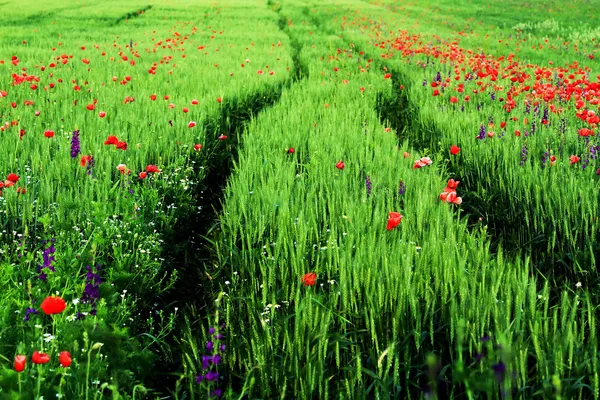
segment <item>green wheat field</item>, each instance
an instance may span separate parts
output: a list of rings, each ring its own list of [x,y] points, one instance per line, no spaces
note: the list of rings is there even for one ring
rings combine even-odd
[[[0,399],[463,399],[599,399],[600,393],[598,340],[600,293],[600,139],[600,27],[596,0],[126,0],[9,0],[0,2]]]

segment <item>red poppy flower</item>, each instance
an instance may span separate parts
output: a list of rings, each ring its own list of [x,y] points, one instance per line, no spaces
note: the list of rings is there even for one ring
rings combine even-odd
[[[389,79],[391,78],[391,74],[389,73],[387,73],[384,75],[384,79]]]
[[[122,150],[127,150],[127,142],[124,141],[120,141],[116,144],[116,148]]]
[[[66,309],[66,304],[65,300],[60,297],[56,296],[47,296],[41,304],[40,307],[47,315],[58,314],[62,312]]]
[[[456,146],[457,145],[453,145],[450,147],[450,151],[451,155],[457,155],[460,151],[460,147]]]
[[[287,152],[288,154],[292,154],[295,153],[295,149],[292,147],[288,149]]]
[[[451,192],[450,194],[449,192],[446,198],[446,202],[451,203],[453,203],[459,205],[462,203],[462,198],[457,196],[456,192]]]
[[[26,362],[27,360],[25,355],[16,355],[14,361],[14,368],[16,372],[23,372],[26,367]]]
[[[153,95],[150,95],[150,99],[153,101],[155,101],[157,96],[155,94],[151,94]]]
[[[125,164],[120,164],[116,167],[120,172],[120,173],[124,175],[125,174],[129,174],[130,172],[129,168],[128,170]]]
[[[317,276],[316,273],[314,273],[310,272],[312,273],[307,273],[302,277],[301,282],[306,286],[313,286],[315,285],[317,280]]]
[[[19,176],[13,173],[11,173],[7,175],[7,180],[12,182],[13,183],[17,183],[19,179]]]
[[[66,368],[70,366],[72,363],[72,359],[70,353],[67,351],[62,351],[59,355],[59,361],[61,365],[62,366]]]
[[[225,135],[220,135],[218,138],[218,140],[223,140],[227,139],[227,136]]]
[[[218,97],[217,100],[218,103],[221,103],[222,101],[221,97]]]
[[[457,103],[458,101],[458,100],[455,96],[451,96],[449,101],[451,102],[449,103]]]
[[[95,109],[95,105],[93,104],[88,104],[86,107],[87,110],[93,111]]]
[[[502,127],[500,128],[505,128],[506,124],[506,122],[501,122],[500,126]]]
[[[37,352],[39,351],[34,351],[31,358],[33,363],[36,364],[44,364],[49,362],[50,358],[48,354],[42,353]]]
[[[17,193],[20,194],[26,194],[26,188],[22,187],[18,187],[20,188],[17,188]]]
[[[104,145],[115,145],[119,143],[118,138],[115,136],[108,136],[107,140],[104,143]]]
[[[571,155],[569,159],[570,159],[570,163],[571,165],[579,162],[580,161],[580,157],[579,157],[575,155]]]
[[[403,217],[400,213],[396,212],[390,212],[388,217],[386,229],[388,230],[392,230],[393,229],[399,225]]]
[[[100,118],[104,118],[106,116],[106,112],[102,111],[100,111],[98,115],[99,115]]]
[[[183,110],[184,113],[186,113],[190,110],[186,107],[184,107]]]
[[[36,109],[35,114],[36,117],[40,115],[40,111],[37,111]]]
[[[406,152],[404,152],[403,157],[406,158],[407,158],[411,156],[410,153]]]
[[[594,131],[590,129],[586,128],[583,128],[578,130],[579,135],[582,137],[594,136]]]
[[[54,137],[55,134],[54,131],[50,130],[46,130],[44,133],[44,135],[46,138],[50,138]]]
[[[197,151],[201,150],[202,149],[202,145],[200,144],[195,144],[194,146],[194,150]]]
[[[343,170],[345,167],[345,165],[343,161],[338,161],[340,162],[336,163],[336,168],[340,170]]]
[[[139,175],[139,179],[145,179],[147,176],[147,172],[143,171],[144,172],[140,172]]]
[[[159,173],[160,171],[160,169],[155,165],[148,165],[146,168],[146,172],[151,173]]]
[[[557,159],[555,155],[551,155],[550,158],[550,164],[551,166],[554,165]]]
[[[198,101],[199,100],[195,99],[191,101],[192,106],[193,105],[197,105],[198,103]]]
[[[196,122],[194,121],[190,121],[188,124],[188,128],[192,128],[196,126]]]
[[[82,167],[86,167],[90,162],[92,157],[89,155],[85,155],[81,157],[80,162],[80,166]]]
[[[446,189],[445,187],[444,192],[455,192],[457,187],[460,182],[461,181],[455,181],[454,179],[450,179],[447,184]]]
[[[415,161],[414,166],[413,164],[413,169],[418,169],[428,165],[431,165],[432,163],[432,159],[431,161],[430,157],[423,157],[420,159]]]

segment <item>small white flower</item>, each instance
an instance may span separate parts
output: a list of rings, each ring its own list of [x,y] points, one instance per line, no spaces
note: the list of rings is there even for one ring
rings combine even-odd
[[[582,283],[581,282],[577,282],[575,286],[578,288],[581,288],[582,287]]]

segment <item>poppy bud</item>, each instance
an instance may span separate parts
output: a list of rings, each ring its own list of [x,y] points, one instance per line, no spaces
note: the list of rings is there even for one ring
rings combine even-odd
[[[72,359],[70,353],[67,351],[62,351],[59,355],[59,359],[61,366],[65,367],[66,368],[70,366],[72,362]]]
[[[16,372],[23,372],[26,366],[26,356],[24,355],[16,355],[14,361],[14,368]]]

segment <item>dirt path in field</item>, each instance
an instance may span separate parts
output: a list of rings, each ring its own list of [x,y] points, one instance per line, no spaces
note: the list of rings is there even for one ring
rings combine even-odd
[[[302,46],[288,32],[284,17],[279,13],[279,28],[290,38],[293,67],[290,80],[266,92],[257,92],[247,97],[222,103],[220,115],[217,122],[205,126],[206,137],[227,136],[230,150],[225,156],[214,156],[207,164],[208,171],[204,170],[205,178],[197,187],[193,195],[198,212],[190,213],[189,218],[181,219],[175,230],[178,234],[165,242],[165,247],[170,252],[165,256],[179,273],[179,278],[173,289],[159,302],[188,311],[191,317],[199,320],[203,319],[212,312],[213,295],[218,288],[219,277],[213,273],[217,260],[214,243],[220,239],[220,215],[228,182],[238,157],[242,136],[248,123],[255,118],[263,111],[275,105],[285,90],[296,84],[308,75],[307,67],[300,62],[299,55]],[[173,354],[164,360],[166,371],[175,373],[181,370],[181,354]],[[161,393],[166,393],[175,386],[178,377],[174,375],[164,380],[165,374],[161,370],[161,383],[154,388]],[[218,154],[208,146],[202,149],[210,154]],[[177,347],[176,338],[172,337],[170,345]],[[195,172],[199,175],[201,166],[195,165]],[[179,321],[182,326],[185,321]]]

